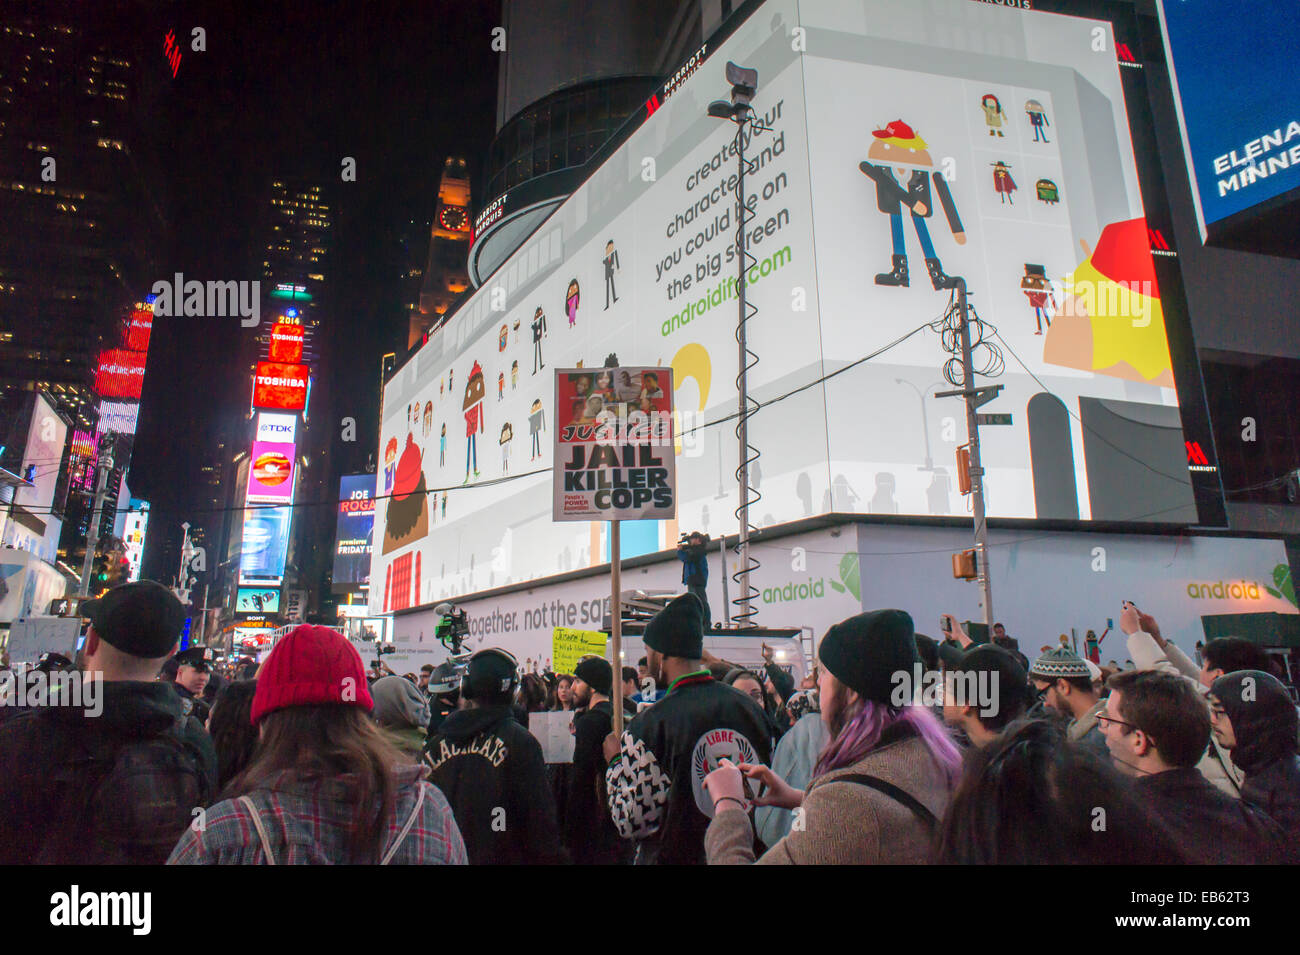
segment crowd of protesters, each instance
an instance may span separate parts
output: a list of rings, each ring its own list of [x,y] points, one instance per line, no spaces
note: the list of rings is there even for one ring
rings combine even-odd
[[[205,647],[175,653],[185,613],[170,591],[149,581],[125,585],[82,607],[89,624],[79,662],[49,654],[32,673],[76,672],[103,685],[99,711],[50,704],[0,710],[0,863],[305,864],[482,864],[1139,863],[1246,864],[1300,861],[1300,727],[1292,694],[1274,671],[1277,660],[1249,640],[1225,637],[1197,645],[1195,662],[1162,635],[1156,619],[1124,601],[1118,623],[1132,667],[1099,666],[1099,639],[1090,636],[1081,655],[1064,639],[1028,656],[1000,625],[981,643],[948,614],[940,640],[916,633],[908,613],[887,609],[852,616],[823,633],[812,673],[798,685],[764,644],[762,666],[737,666],[704,650],[705,608],[692,592],[673,600],[644,627],[645,658],[617,672],[603,657],[584,657],[569,675],[542,671],[499,648],[481,649],[465,662],[398,676],[380,662],[368,668],[341,633],[309,624],[291,629],[260,665],[240,659],[221,667]],[[549,763],[529,724],[563,711],[572,735],[572,758]],[[615,735],[615,705],[622,709],[623,733]]]

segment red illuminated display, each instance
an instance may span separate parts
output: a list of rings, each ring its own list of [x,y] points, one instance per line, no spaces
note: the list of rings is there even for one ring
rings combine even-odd
[[[144,310],[132,311],[128,324],[126,336],[126,348],[133,351],[146,352],[148,348],[151,332],[153,316],[152,312]]]
[[[304,341],[304,328],[300,325],[280,323],[273,326],[270,342],[269,353],[271,362],[298,362],[302,360]]]
[[[268,362],[258,362],[256,372],[253,397],[253,407],[261,409],[278,409],[296,411],[305,409],[307,392],[308,366],[303,364]]]
[[[142,386],[145,369],[146,356],[145,352],[122,349],[112,349],[100,352],[95,387],[96,392],[102,397],[140,399]]]

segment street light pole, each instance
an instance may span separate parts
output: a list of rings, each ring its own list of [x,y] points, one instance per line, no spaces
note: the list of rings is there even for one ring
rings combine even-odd
[[[988,557],[987,529],[985,508],[977,410],[980,396],[975,390],[966,284],[964,278],[956,278],[960,325],[960,337],[964,395],[966,404],[970,461],[970,477],[976,553],[977,579],[981,587],[984,618],[990,634],[994,623]]]

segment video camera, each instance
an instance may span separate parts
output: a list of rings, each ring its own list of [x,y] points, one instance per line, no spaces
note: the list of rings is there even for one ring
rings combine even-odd
[[[677,545],[678,549],[686,552],[688,556],[695,557],[701,556],[706,552],[708,544],[708,537],[699,532],[681,533]],[[703,540],[692,540],[693,537],[699,537]]]
[[[471,654],[463,649],[464,641],[471,635],[466,612],[450,603],[445,602],[437,605],[434,609],[442,618],[435,628],[435,636],[450,652],[449,661],[456,664],[466,662]]]

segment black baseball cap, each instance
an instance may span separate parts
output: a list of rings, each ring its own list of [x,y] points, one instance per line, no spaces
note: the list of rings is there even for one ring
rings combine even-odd
[[[137,581],[113,588],[100,598],[82,603],[79,611],[81,616],[89,619],[97,635],[115,648],[136,657],[150,659],[166,657],[177,642],[185,623],[185,610],[175,595],[156,581]]]
[[[175,662],[179,665],[187,665],[204,672],[209,672],[215,661],[215,653],[211,648],[200,646],[193,646],[175,655]]]

